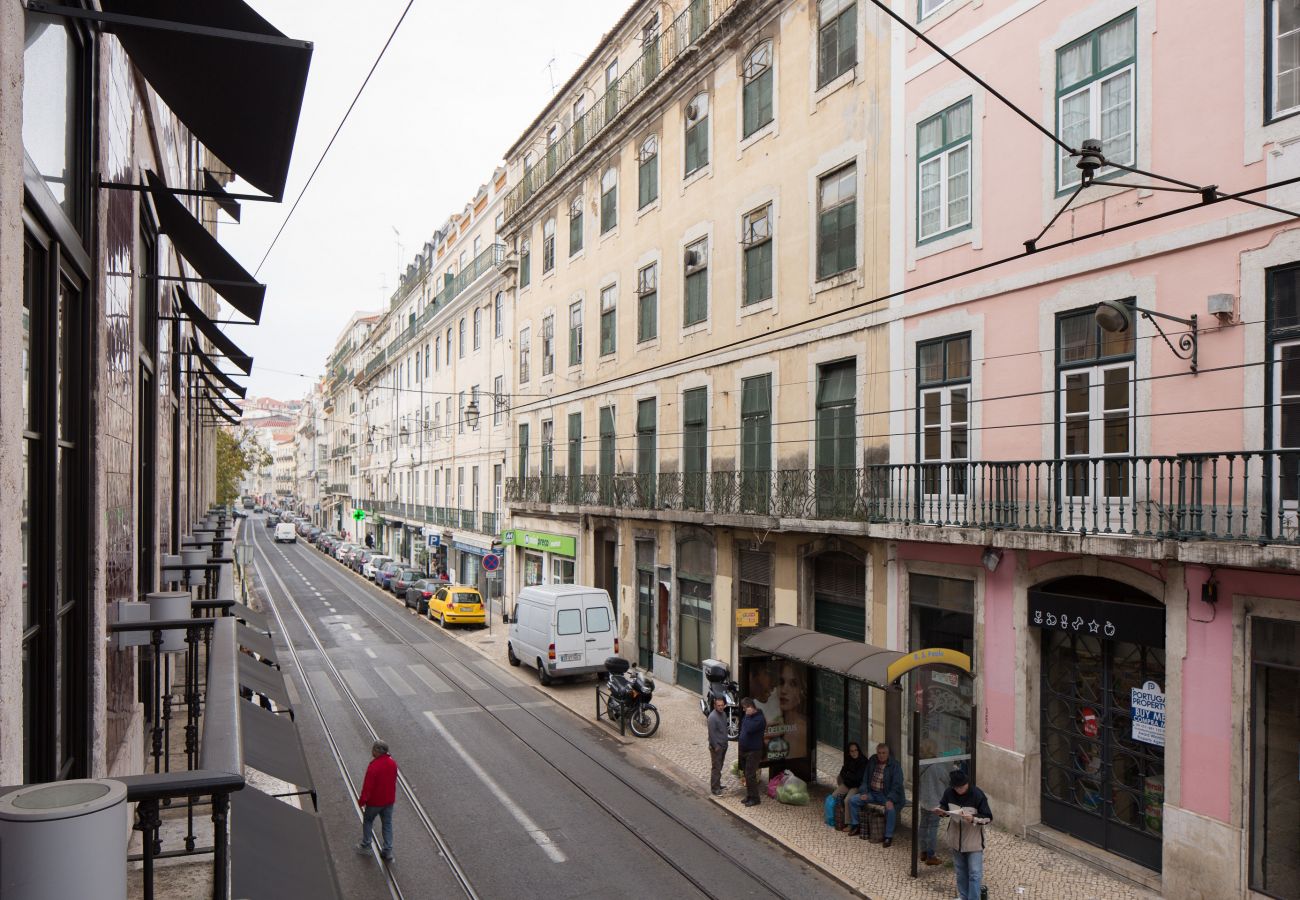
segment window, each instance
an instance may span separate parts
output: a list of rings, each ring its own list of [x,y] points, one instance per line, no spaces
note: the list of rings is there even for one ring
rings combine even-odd
[[[1300,844],[1300,822],[1286,813],[1300,805],[1300,780],[1285,775],[1296,760],[1296,747],[1300,740],[1300,710],[1295,699],[1300,692],[1300,624],[1290,621],[1250,617],[1250,711],[1244,716],[1250,735],[1250,888],[1270,897],[1297,897],[1297,848]]]
[[[917,346],[918,420],[917,427],[923,495],[964,496],[967,490],[967,469],[965,464],[969,458],[970,339],[968,334],[925,342]]]
[[[642,508],[653,507],[654,503],[656,459],[656,399],[651,398],[637,401],[637,419],[636,484]]]
[[[819,366],[816,388],[815,433],[816,493],[818,514],[824,517],[847,515],[856,501],[856,360],[846,361]]]
[[[521,383],[527,383],[529,379],[530,328],[524,328],[520,330],[519,343],[519,377]]]
[[[465,418],[466,398],[465,391],[460,391],[457,396],[457,432],[463,434],[465,430]]]
[[[482,239],[481,235],[477,235],[473,238],[472,247],[472,255],[475,259],[480,255],[482,248]]]
[[[552,558],[551,584],[575,584],[575,574],[576,566],[574,560],[556,556]]]
[[[523,238],[520,243],[520,254],[518,284],[521,289],[526,287],[530,284],[531,262],[531,241],[527,238]],[[501,332],[498,326],[498,335]]]
[[[1095,321],[1095,307],[1057,316],[1058,401],[1059,445],[1065,463],[1062,489],[1067,498],[1087,498],[1100,490],[1102,497],[1130,497],[1130,457],[1133,452],[1133,330],[1113,334],[1102,330]]]
[[[1269,37],[1266,51],[1271,63],[1267,88],[1271,117],[1276,118],[1300,111],[1300,0],[1270,0],[1271,7],[1267,18]]]
[[[743,120],[742,137],[748,138],[773,120],[773,75],[772,64],[773,46],[771,41],[765,41],[754,48],[745,59],[742,75],[744,80],[743,97]]]
[[[543,273],[547,273],[553,270],[555,265],[555,218],[549,218],[543,226]]]
[[[705,485],[707,474],[707,388],[696,388],[684,392],[682,398],[683,420],[683,461],[684,465],[683,500],[687,508],[700,509],[704,507]]]
[[[518,459],[519,475],[519,479],[524,479],[528,476],[529,432],[529,426],[526,422],[519,425],[518,451],[519,455]]]
[[[564,636],[581,634],[582,630],[581,610],[575,609],[562,609],[557,612],[557,620],[556,629],[558,635]]]
[[[458,325],[458,343],[459,351],[458,355],[461,359],[465,358],[466,352],[466,318],[462,316],[459,320]]]
[[[600,501],[601,505],[610,505],[612,501],[612,493],[615,459],[615,410],[611,405],[599,408],[599,447],[598,472]]]
[[[950,0],[918,0],[918,20],[926,18],[950,2]]]
[[[1100,138],[1105,159],[1132,166],[1135,161],[1135,64],[1136,60],[1135,13],[1129,13],[1057,51],[1057,133],[1066,144],[1077,149],[1087,138]],[[1073,159],[1063,150],[1058,150],[1058,191],[1068,190],[1080,182],[1081,174]],[[1100,176],[1113,173],[1114,169],[1107,167],[1099,171]]]
[[[552,420],[544,420],[541,426],[541,476],[545,479],[550,479],[553,475],[554,429]]]
[[[568,489],[567,498],[570,503],[577,503],[579,498],[582,476],[582,416],[580,412],[568,414],[568,456],[566,468],[566,474],[568,478]]]
[[[604,235],[617,225],[617,172],[613,167],[606,170],[601,179],[601,210],[600,231]]]
[[[971,225],[972,149],[971,139],[972,111],[969,98],[919,123],[917,132],[918,184],[918,241],[924,241]]]
[[[1300,265],[1271,270],[1267,275],[1267,328],[1269,379],[1266,387],[1270,392],[1270,414],[1267,424],[1270,448],[1279,451],[1300,451]],[[1280,507],[1270,518],[1294,531],[1296,523],[1297,505],[1300,500],[1300,452],[1278,453],[1274,477],[1277,502]]]
[[[702,92],[690,101],[685,108],[685,175],[689,176],[707,165],[709,161],[708,130],[709,100],[708,94]]]
[[[542,366],[542,375],[546,376],[552,374],[554,370],[554,315],[543,318],[542,331],[542,351],[543,355]]]
[[[504,291],[499,291],[495,294],[493,312],[494,330],[494,338],[500,339],[503,335]]]
[[[857,64],[857,47],[856,43],[857,19],[856,0],[819,0],[818,70],[817,85],[821,88]]]
[[[546,170],[548,177],[552,176],[558,167],[558,159],[557,144],[559,137],[559,128],[558,124],[553,124],[547,129]]]
[[[819,179],[818,199],[817,254],[817,279],[822,280],[856,267],[856,163],[851,163]]]
[[[642,144],[638,156],[638,209],[642,209],[657,199],[659,195],[658,180],[658,140],[657,135],[649,135]]]
[[[430,346],[427,342],[424,348],[424,376],[427,380],[430,375]]]
[[[582,302],[578,301],[570,305],[569,310],[569,366],[576,366],[582,364],[583,346]]]
[[[606,122],[613,119],[619,109],[619,98],[617,85],[618,79],[618,67],[617,58],[606,65],[605,76],[605,92],[604,97]]]
[[[29,12],[25,14],[26,30],[23,66],[24,71],[22,136],[23,148],[63,213],[76,231],[83,232],[88,218],[90,191],[89,179],[91,146],[89,97],[90,47],[75,24],[60,17]]]
[[[586,95],[579,96],[572,105],[573,143],[575,154],[585,142],[586,134],[586,124],[584,120]]]
[[[688,246],[684,252],[685,285],[684,326],[690,326],[706,320],[708,316],[708,239],[701,239]]]
[[[743,510],[764,513],[768,510],[771,474],[771,376],[766,374],[741,380],[741,433],[742,467],[741,497]]]
[[[639,270],[637,291],[638,299],[638,343],[650,341],[657,337],[657,262]]]
[[[441,336],[435,337],[435,345],[434,360],[435,370],[439,370],[441,366],[442,354],[442,340]]]
[[[445,362],[447,365],[451,365],[453,340],[452,337],[452,331],[450,327],[446,331],[446,349]]]
[[[473,349],[477,350],[481,348],[482,320],[483,308],[476,308],[473,312],[473,322],[472,331]]]
[[[600,295],[600,352],[602,356],[613,354],[616,349],[616,301],[617,287],[612,285],[602,289]]]
[[[504,390],[504,376],[498,375],[494,377],[493,388],[493,425],[497,426],[501,424],[504,416],[506,401]]]
[[[585,610],[586,616],[587,633],[601,633],[608,632],[611,625],[609,611],[606,607],[590,607]]]
[[[744,262],[744,283],[743,304],[747,305],[769,299],[773,296],[773,246],[771,226],[771,205],[767,204],[746,214],[742,221],[742,238]]]
[[[570,203],[569,218],[569,255],[571,256],[582,250],[583,244],[583,208],[582,197],[578,196]]]

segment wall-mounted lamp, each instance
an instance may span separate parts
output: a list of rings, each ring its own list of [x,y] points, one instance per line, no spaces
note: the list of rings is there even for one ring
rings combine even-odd
[[[476,400],[471,399],[468,405],[465,407],[464,414],[468,425],[471,430],[476,430],[478,426],[480,418],[480,411]]]
[[[1104,331],[1111,333],[1125,333],[1133,328],[1133,312],[1138,313],[1153,324],[1159,334],[1176,357],[1189,362],[1192,374],[1197,373],[1198,329],[1196,314],[1187,319],[1149,310],[1112,300],[1106,300],[1099,304],[1095,313],[1096,324]],[[1176,347],[1156,319],[1165,319],[1185,326],[1190,330],[1178,336]]]
[[[981,557],[981,561],[986,570],[991,573],[995,572],[998,567],[1003,556],[1003,549],[992,547],[988,547],[984,551]]]

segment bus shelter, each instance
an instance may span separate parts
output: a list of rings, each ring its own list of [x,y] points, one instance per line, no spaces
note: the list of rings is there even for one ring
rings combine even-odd
[[[742,693],[756,699],[768,721],[762,767],[786,769],[811,784],[815,779],[819,709],[836,708],[843,712],[846,733],[851,712],[847,704],[819,704],[817,693],[826,682],[818,673],[841,675],[844,684],[855,682],[884,692],[885,742],[897,756],[903,738],[902,715],[905,701],[910,706],[911,718],[907,736],[911,770],[912,876],[916,877],[919,845],[920,789],[923,767],[963,768],[974,783],[976,760],[974,727],[977,711],[972,698],[970,657],[950,648],[932,648],[909,651],[892,650],[786,624],[778,624],[755,631],[743,641],[738,675]],[[861,739],[864,755],[874,750]],[[864,722],[859,736],[867,734]]]

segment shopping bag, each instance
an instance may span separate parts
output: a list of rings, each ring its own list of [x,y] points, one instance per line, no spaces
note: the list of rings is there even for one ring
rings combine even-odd
[[[824,805],[824,820],[826,825],[830,827],[835,827],[837,823],[837,818],[836,814],[837,806],[837,799],[833,793],[826,797]]]

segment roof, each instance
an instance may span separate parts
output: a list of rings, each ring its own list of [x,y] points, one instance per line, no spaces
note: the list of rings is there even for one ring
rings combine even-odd
[[[742,642],[742,647],[784,658],[841,675],[886,690],[898,689],[898,681],[902,675],[915,668],[936,665],[953,666],[970,673],[970,659],[961,652],[940,648],[912,651],[892,650],[787,624],[778,624],[756,631]]]
[[[598,593],[605,593],[603,589],[597,587],[571,584],[551,584],[547,585],[536,585],[525,588],[529,595],[535,597],[539,595],[543,598],[552,600],[570,596]]]

